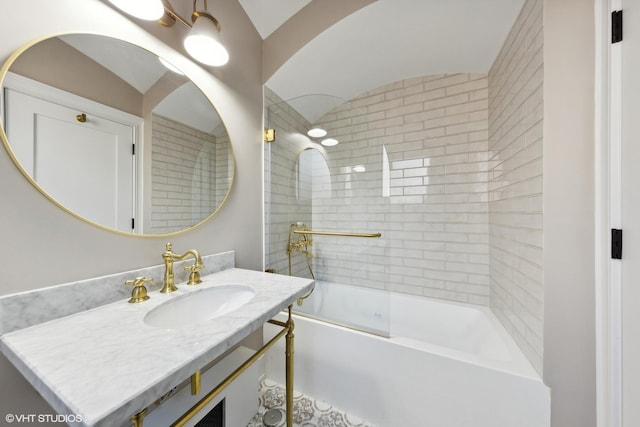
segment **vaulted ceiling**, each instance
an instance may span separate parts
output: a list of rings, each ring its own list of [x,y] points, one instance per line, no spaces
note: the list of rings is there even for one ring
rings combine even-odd
[[[408,78],[433,74],[466,72],[487,73],[522,7],[524,0],[376,0],[345,17],[321,32],[298,50],[268,78],[266,85],[285,100],[312,94],[328,95],[347,100],[376,87]],[[289,19],[300,17],[304,9],[324,0],[238,0],[265,41]],[[308,14],[306,19],[312,21],[315,17]]]

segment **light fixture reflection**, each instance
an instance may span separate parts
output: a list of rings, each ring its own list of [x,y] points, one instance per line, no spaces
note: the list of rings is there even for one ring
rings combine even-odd
[[[366,167],[363,165],[357,165],[352,168],[353,173],[354,172],[361,173],[366,171]]]
[[[323,145],[328,147],[337,145],[340,142],[336,139],[332,138],[328,138],[321,141],[322,146]]]
[[[162,0],[109,0],[112,4],[124,12],[140,19],[152,21],[160,19],[164,13],[164,8]]]
[[[222,44],[220,38],[220,27],[218,22],[213,16],[206,12],[202,11],[194,11],[192,17],[193,26],[184,41],[184,47],[191,56],[198,61],[204,64],[212,66],[220,66],[226,64],[229,59],[229,54]]]
[[[323,129],[319,128],[313,128],[309,130],[308,129],[307,135],[314,138],[318,138],[323,137],[327,135],[327,131]]]

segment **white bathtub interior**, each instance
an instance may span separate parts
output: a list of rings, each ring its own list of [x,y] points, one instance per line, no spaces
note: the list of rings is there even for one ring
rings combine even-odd
[[[382,336],[389,337],[390,331],[390,305],[389,292],[380,290],[341,284],[316,279],[314,291],[304,302],[302,306],[296,305],[293,309],[298,313],[303,314],[316,319],[323,320]]]
[[[350,286],[318,282],[312,298],[301,307],[302,315],[295,317],[295,389],[382,427],[466,426],[473,427],[548,427],[550,417],[549,390],[489,308]],[[284,383],[284,368],[281,355],[284,345],[278,345],[267,354],[267,378]],[[320,318],[344,325],[355,314],[356,329],[365,329],[375,333],[369,333],[315,319]],[[376,326],[388,323],[390,327],[388,337],[376,333]],[[266,326],[265,339],[275,332]]]

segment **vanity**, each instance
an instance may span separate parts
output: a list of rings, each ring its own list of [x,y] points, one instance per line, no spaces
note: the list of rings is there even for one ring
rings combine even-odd
[[[35,205],[16,203],[19,221],[33,233],[45,223],[51,230],[63,232],[67,248],[57,253],[63,261],[53,267],[64,272],[78,262],[86,271],[58,277],[90,277],[96,273],[88,265],[104,268],[98,260],[109,259],[113,244],[127,249],[113,258],[117,271],[148,264],[157,251],[159,263],[164,236],[177,236],[199,227],[199,236],[215,236],[216,244],[203,240],[208,249],[237,247],[246,266],[260,259],[254,236],[244,231],[247,218],[252,223],[260,209],[258,180],[246,180],[231,193],[237,167],[231,135],[251,141],[261,121],[236,123],[231,133],[212,102],[213,98],[227,117],[237,111],[236,100],[228,96],[227,87],[244,87],[245,83],[221,82],[148,33],[97,0],[77,5],[40,2],[38,18],[44,21],[27,43],[14,51],[0,69],[2,83],[0,136],[8,157],[33,188],[19,194]],[[201,370],[226,355],[267,321],[283,328],[276,338],[285,338],[293,348],[293,323],[270,320],[312,289],[313,281],[234,268],[233,252],[203,256],[202,283],[190,287],[181,261],[175,263],[175,292],[160,293],[165,265],[159,265],[53,286],[44,268],[26,285],[10,279],[12,294],[0,296],[0,350],[58,414],[66,414],[70,425],[97,426],[143,425],[147,408],[190,380],[197,390]],[[30,262],[49,259],[50,243],[60,240],[45,234],[34,239],[20,239],[22,231],[16,231],[17,253],[29,246]],[[50,17],[65,13],[65,7],[78,13],[88,23],[66,33],[49,26]],[[51,219],[46,204],[38,222],[23,214],[42,210],[42,197],[76,221],[70,224],[69,218]],[[252,171],[261,161],[254,147],[243,143],[239,148]],[[226,203],[229,216],[212,219]],[[202,400],[219,390],[201,389]],[[176,412],[177,425],[188,421]],[[270,342],[246,362],[259,357]],[[34,289],[43,278],[48,287]],[[178,68],[161,65],[162,58]],[[24,395],[16,395],[14,401],[25,400]],[[232,382],[232,373],[221,385]],[[65,15],[71,26],[75,18]]]
[[[201,369],[231,349],[242,340],[314,288],[311,280],[235,268],[201,276],[202,283],[194,286],[176,282],[177,290],[169,293],[149,291],[149,299],[136,304],[124,299],[6,333],[0,337],[0,350],[59,414],[74,414],[67,420],[69,425],[88,426],[118,426],[130,423],[142,427],[146,409],[170,390],[199,373]],[[285,335],[288,344],[287,359],[292,371],[293,339],[293,322],[270,321],[284,329],[246,362],[255,361],[274,342]],[[183,415],[177,413],[174,425],[183,425],[200,409],[196,406]],[[288,400],[292,400],[292,378],[288,378]],[[120,279],[141,272],[128,272],[118,275]],[[150,276],[157,276],[162,267],[158,265]],[[203,390],[201,402],[207,399],[209,390]],[[225,384],[211,391],[218,393]],[[222,383],[232,381],[233,374]]]

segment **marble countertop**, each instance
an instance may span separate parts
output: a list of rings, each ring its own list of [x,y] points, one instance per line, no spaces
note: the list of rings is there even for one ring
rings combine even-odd
[[[179,290],[168,295],[150,291],[150,299],[142,303],[130,304],[124,300],[9,333],[0,337],[0,350],[16,367],[59,414],[74,416],[78,421],[70,425],[87,426],[114,426],[126,424],[129,418],[192,375],[197,370],[214,360],[314,287],[312,280],[239,269],[231,269],[202,277],[203,283],[197,286],[177,285]],[[214,319],[176,329],[165,329],[148,326],[143,321],[145,315],[153,308],[167,301],[188,293],[228,283],[241,283],[253,288],[255,295],[249,302],[237,309]]]

